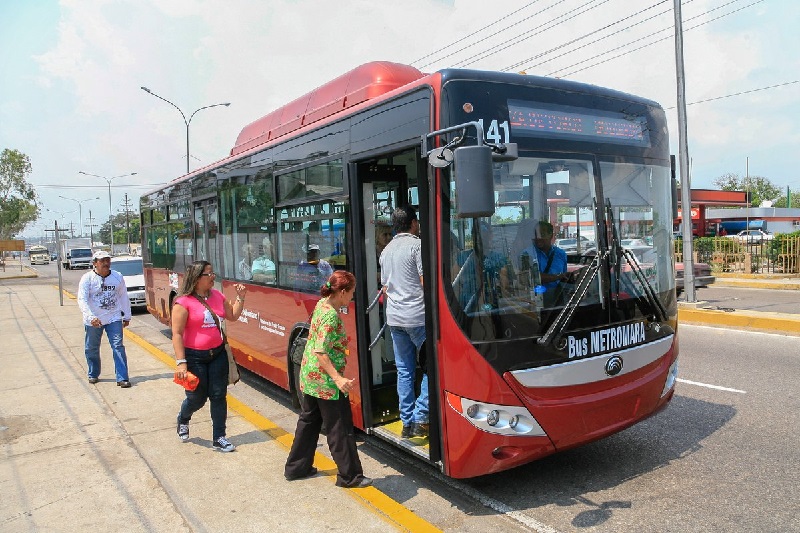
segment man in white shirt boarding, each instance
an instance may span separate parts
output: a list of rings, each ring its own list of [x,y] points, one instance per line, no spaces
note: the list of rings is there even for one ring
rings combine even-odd
[[[128,371],[126,352],[123,343],[123,328],[129,325],[131,318],[131,306],[123,276],[119,272],[111,270],[111,257],[108,252],[100,251],[94,253],[92,260],[93,269],[80,279],[78,293],[78,305],[82,312],[85,329],[85,355],[87,360],[89,384],[98,383],[101,370],[100,345],[103,331],[105,331],[113,353],[117,385],[123,388],[131,387]]]
[[[415,210],[410,207],[396,207],[392,214],[392,221],[395,235],[380,255],[381,280],[386,296],[386,321],[391,333],[397,371],[397,388],[402,429],[401,438],[427,437],[429,432],[428,375],[423,373],[419,397],[415,397],[415,380],[418,354],[425,340],[425,310],[423,294],[423,276],[421,254],[420,226]]]

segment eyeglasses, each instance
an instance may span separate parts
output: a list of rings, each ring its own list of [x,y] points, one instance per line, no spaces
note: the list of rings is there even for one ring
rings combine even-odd
[[[199,276],[215,277],[216,275],[216,273],[212,272],[208,273],[203,273]]]

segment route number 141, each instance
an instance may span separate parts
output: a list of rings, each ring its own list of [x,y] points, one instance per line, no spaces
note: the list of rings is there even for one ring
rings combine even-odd
[[[492,143],[497,144],[501,143],[506,144],[510,142],[509,127],[508,121],[497,122],[499,120],[491,120],[487,130],[484,119],[479,119],[478,121],[484,129],[484,133],[486,140]]]

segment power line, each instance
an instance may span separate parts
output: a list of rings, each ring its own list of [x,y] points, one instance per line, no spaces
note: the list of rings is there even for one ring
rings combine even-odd
[[[558,0],[553,4],[536,12],[529,16],[524,18],[517,22],[485,37],[486,40],[497,35],[533,17],[553,8],[559,4],[560,4],[567,0]],[[454,51],[441,57],[436,61],[440,61],[479,44],[480,42],[471,44]],[[429,61],[418,68],[423,68],[435,62],[435,61]],[[596,0],[589,0],[592,1]]]
[[[83,188],[96,189],[100,186],[94,185],[75,185],[53,184],[33,184],[35,188],[58,189],[81,189]],[[158,187],[165,185],[168,182],[160,182],[162,183],[148,184],[115,185],[110,186],[112,188],[144,188],[146,189]]]
[[[672,34],[628,51],[587,66],[556,77],[562,78],[602,64],[612,60],[616,59],[671,38]],[[547,74],[546,76],[552,76],[559,72],[603,56],[637,42],[645,39],[648,37],[643,37],[629,42],[625,44],[611,49],[587,59],[559,69]],[[684,30],[684,33],[715,21],[762,2],[765,0],[756,0],[756,1],[742,7],[695,25]],[[687,19],[687,21],[695,19],[721,8],[736,2],[740,0],[731,0],[731,1],[718,7]],[[673,25],[656,32],[656,34],[673,29]]]
[[[507,72],[517,68],[529,61],[534,60],[589,37],[593,35],[632,18],[669,1],[670,0],[661,0],[661,1],[635,13],[591,32],[533,56],[502,69],[500,70]],[[671,8],[620,29],[608,35],[599,38],[559,55],[542,62],[535,64],[526,66],[523,70],[534,68],[546,62],[559,58],[606,39],[665,14],[671,11]]]
[[[589,1],[553,19],[514,37],[511,41],[502,46],[498,45],[491,49],[485,51],[460,61],[453,66],[463,66],[488,57],[520,43],[568,21],[601,6],[611,0],[601,0],[599,4],[588,7],[584,10],[577,13],[574,13],[598,0],[589,0]]]
[[[480,28],[476,31],[438,49],[410,63],[412,65],[421,61],[427,58],[461,42],[475,36],[477,34],[501,22],[515,14],[527,8],[541,0],[535,0],[522,7],[498,19],[491,23]],[[431,63],[420,66],[421,68]]]
[[[694,102],[688,103],[685,105],[691,105],[713,101],[732,97],[756,92],[785,86],[793,84],[800,83],[800,80],[796,80],[773,85],[739,92],[726,95],[699,100]],[[677,107],[675,106],[663,108],[666,110],[674,109]]]

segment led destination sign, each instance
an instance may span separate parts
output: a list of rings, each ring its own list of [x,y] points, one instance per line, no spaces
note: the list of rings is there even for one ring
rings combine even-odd
[[[646,117],[639,115],[635,116],[617,112],[584,112],[579,108],[567,106],[540,104],[536,108],[529,102],[509,99],[508,104],[511,134],[522,136],[556,138],[595,142],[606,142],[646,147],[650,145]]]

